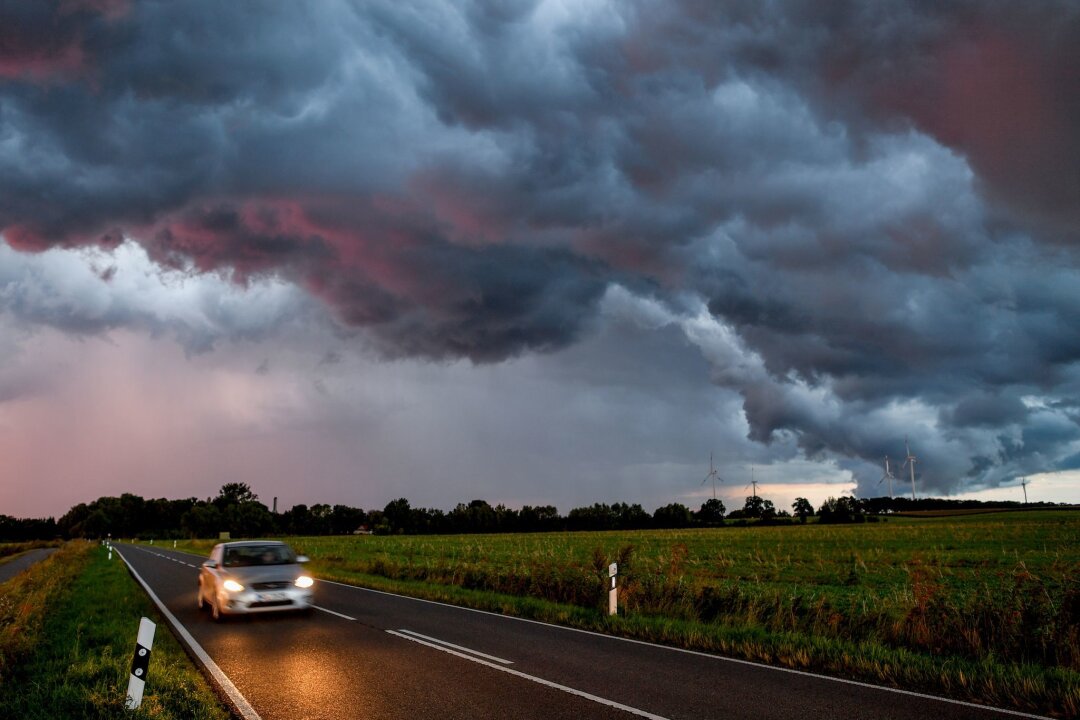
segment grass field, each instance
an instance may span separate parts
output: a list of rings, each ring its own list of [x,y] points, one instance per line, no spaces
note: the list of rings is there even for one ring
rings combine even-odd
[[[723,528],[668,531],[491,535],[289,538],[293,546],[312,557],[311,569],[320,577],[772,663],[820,671],[1003,706],[1070,717],[1080,715],[1080,511],[1054,511],[916,519],[902,518],[866,525]],[[605,615],[608,562],[620,563],[620,618]],[[206,553],[215,541],[185,543],[186,548]]]
[[[118,558],[108,561],[100,545],[71,541],[47,559],[0,586],[0,717],[28,720],[54,720],[58,718],[101,718],[225,720],[231,717],[159,617]],[[142,615],[158,623],[143,704],[137,711],[125,711],[124,702],[137,626]]]

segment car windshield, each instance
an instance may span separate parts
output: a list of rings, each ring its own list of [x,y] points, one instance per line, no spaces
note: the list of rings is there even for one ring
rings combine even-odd
[[[257,545],[226,548],[224,555],[224,566],[231,567],[290,564],[295,563],[295,557],[291,549],[284,545]]]

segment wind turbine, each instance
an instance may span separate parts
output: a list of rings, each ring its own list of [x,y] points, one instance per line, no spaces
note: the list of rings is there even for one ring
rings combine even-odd
[[[753,486],[753,497],[756,498],[757,496],[756,492],[757,482],[754,478],[754,467],[752,464],[751,469],[752,480],[746,485],[744,489],[748,488]]]
[[[723,479],[719,477],[717,469],[713,466],[713,453],[710,451],[710,466],[709,473],[707,474],[702,482],[703,485],[712,478],[712,483],[713,499],[716,500],[716,482],[718,478],[722,483]]]
[[[1020,483],[1023,489],[1024,495],[1024,505],[1028,504],[1028,500],[1026,492],[1026,485],[1029,484],[1023,476]]]
[[[907,455],[903,467],[910,467],[910,473],[912,488],[912,500],[916,501],[915,478],[915,465],[918,459],[911,452],[907,436],[905,438],[905,446]]]
[[[890,498],[894,497],[893,490],[893,481],[895,477],[891,471],[889,462],[889,458],[886,454],[884,457],[884,473],[882,477],[879,481],[879,485],[887,479],[889,482],[889,494]]]

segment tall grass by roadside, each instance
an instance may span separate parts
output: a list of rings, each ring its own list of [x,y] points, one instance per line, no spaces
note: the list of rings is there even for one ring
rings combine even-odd
[[[708,530],[497,535],[292,538],[290,543],[311,557],[315,576],[444,601],[788,666],[951,695],[958,698],[1069,717],[1080,714],[1080,511],[901,520],[856,526],[749,527]],[[620,618],[606,617],[606,565],[615,560],[620,566]],[[214,541],[185,543],[189,550],[206,553]]]
[[[24,542],[0,543],[0,565],[8,561],[21,554],[30,550],[48,547],[56,547],[62,544],[58,541],[30,541]]]
[[[230,715],[171,634],[118,558],[110,562],[99,545],[74,541],[60,548],[56,553],[0,587],[0,717],[28,720],[54,720],[58,718],[101,718],[226,720]],[[136,632],[140,617],[146,616],[158,623],[143,703],[138,711],[125,711],[124,702]]]

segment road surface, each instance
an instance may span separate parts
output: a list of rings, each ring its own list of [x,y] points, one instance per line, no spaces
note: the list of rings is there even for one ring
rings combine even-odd
[[[31,550],[7,562],[0,565],[0,583],[5,582],[29,567],[55,552],[56,548],[42,548]]]
[[[262,615],[215,624],[195,607],[199,556],[161,548],[125,545],[119,548],[135,573],[213,661],[250,708],[240,708],[252,719],[274,720],[370,718],[543,718],[698,718],[802,720],[817,718],[916,720],[936,718],[987,720],[1024,715],[642,643],[322,581],[315,582],[317,610],[310,616]]]

